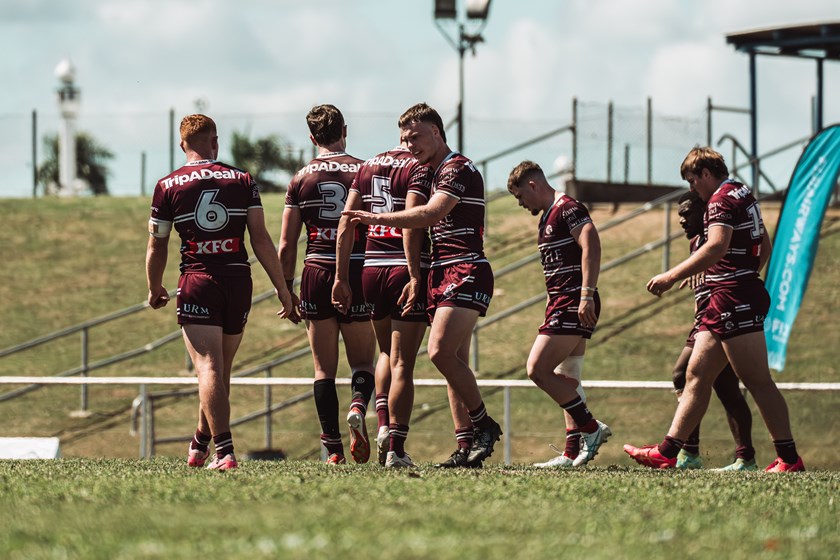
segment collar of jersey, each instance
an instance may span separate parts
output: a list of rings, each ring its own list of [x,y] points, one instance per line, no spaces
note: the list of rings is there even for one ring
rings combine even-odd
[[[193,161],[186,163],[186,166],[193,166],[202,165],[210,163],[214,163],[218,160],[210,159],[205,159],[201,160]]]

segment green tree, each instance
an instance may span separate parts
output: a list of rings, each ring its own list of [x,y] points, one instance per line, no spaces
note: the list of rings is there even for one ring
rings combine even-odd
[[[285,172],[293,174],[304,164],[302,152],[275,134],[256,139],[252,141],[247,134],[234,131],[232,135],[231,148],[231,153],[234,166],[249,171],[260,186],[263,192],[281,192],[285,187],[277,182],[276,172]]]
[[[107,179],[109,172],[106,162],[114,157],[113,153],[102,145],[91,135],[85,132],[78,132],[75,137],[76,147],[76,155],[77,177],[85,181],[94,195],[108,195]],[[58,134],[44,136],[44,143],[46,159],[38,168],[38,179],[45,193],[56,192],[65,186],[59,184],[59,145]]]

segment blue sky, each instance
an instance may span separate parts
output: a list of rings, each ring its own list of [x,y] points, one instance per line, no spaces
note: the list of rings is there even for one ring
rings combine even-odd
[[[437,107],[447,122],[456,115],[458,57],[433,25],[433,0],[225,1],[134,0],[127,2],[96,0],[5,0],[0,6],[0,68],[6,78],[0,92],[0,196],[30,195],[29,112],[38,110],[41,135],[57,130],[54,66],[65,56],[73,60],[83,97],[79,128],[89,130],[118,154],[110,187],[115,194],[138,194],[139,151],[148,152],[148,183],[168,171],[167,112],[173,107],[178,117],[194,110],[197,98],[205,100],[208,113],[219,118],[222,140],[235,127],[259,135],[277,132],[299,146],[308,145],[303,117],[312,104],[331,102],[349,117],[349,152],[365,158],[396,143],[396,118],[405,108],[421,100]],[[682,0],[494,0],[477,56],[466,57],[466,155],[478,159],[569,121],[572,96],[584,101],[642,108],[650,95],[657,113],[702,118],[707,95],[720,105],[746,106],[748,101],[747,57],[725,44],[725,33],[779,25],[840,20],[836,0],[756,0],[691,2]],[[810,97],[814,92],[815,64],[787,59],[759,57],[760,148],[768,149],[810,132]],[[825,64],[825,123],[840,121],[840,63]],[[511,159],[533,158],[548,168],[567,148],[562,144],[548,145]],[[724,117],[715,125],[722,133],[729,125],[746,141],[745,117]],[[491,169],[488,182],[499,186],[510,166]],[[792,164],[777,163],[781,174]]]

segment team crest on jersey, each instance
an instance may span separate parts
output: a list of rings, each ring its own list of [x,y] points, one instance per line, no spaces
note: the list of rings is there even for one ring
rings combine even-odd
[[[550,224],[546,226],[545,230],[545,234],[547,235],[551,235],[553,232],[553,226]]]

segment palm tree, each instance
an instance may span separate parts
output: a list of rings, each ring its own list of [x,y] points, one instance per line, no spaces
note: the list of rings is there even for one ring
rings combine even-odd
[[[249,171],[260,186],[263,192],[279,192],[285,188],[273,179],[273,174],[279,171],[283,171],[293,174],[304,164],[302,151],[296,149],[292,145],[276,135],[269,135],[252,141],[247,134],[234,131],[232,135],[231,148],[231,153],[234,166]]]
[[[92,193],[96,195],[108,195],[107,180],[109,171],[106,165],[106,161],[113,158],[114,154],[110,150],[99,144],[93,136],[85,132],[78,132],[75,137],[76,145],[76,156],[77,176],[88,184]],[[58,135],[47,135],[44,139],[46,159],[38,168],[38,180],[41,184],[45,193],[56,193],[65,186],[59,184],[59,144]]]

